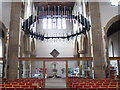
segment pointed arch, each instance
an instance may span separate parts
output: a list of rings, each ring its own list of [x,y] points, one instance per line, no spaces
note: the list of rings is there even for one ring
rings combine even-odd
[[[120,14],[116,16],[109,20],[109,22],[105,25],[104,29],[107,34],[107,32],[108,30],[111,25],[115,22],[119,20],[120,20]]]
[[[117,15],[110,19],[105,26],[104,29],[105,37],[104,35],[105,43],[106,55],[107,60],[109,60],[109,58],[108,45],[109,45],[108,42],[107,34],[108,30],[112,24],[119,20],[120,20],[120,14],[118,15]]]
[[[1,29],[5,32],[7,30],[6,25],[5,27],[4,22],[3,24],[1,20],[0,22],[0,31]]]

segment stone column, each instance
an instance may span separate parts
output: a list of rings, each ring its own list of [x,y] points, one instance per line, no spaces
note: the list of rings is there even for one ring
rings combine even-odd
[[[85,51],[86,45],[86,36],[83,34],[81,34],[79,44],[79,51],[80,57],[85,57],[86,49]],[[82,66],[82,70],[84,71],[85,77],[86,75],[85,69],[86,70],[87,69],[87,65],[86,61],[80,61],[80,62]]]
[[[35,42],[34,38],[32,38],[31,45],[31,57],[35,57],[36,55]]]
[[[90,32],[92,31],[89,31],[88,34],[88,57],[92,57],[91,50],[91,37]],[[90,77],[94,76],[92,74],[92,68],[93,70],[92,65],[92,61],[88,61],[90,70]]]
[[[90,13],[91,18],[92,32],[92,36],[93,50],[93,60],[94,64],[95,78],[105,78],[105,67],[104,69],[105,65],[104,50],[103,45],[102,30],[101,26],[100,11],[99,6],[99,2],[91,2],[89,3]]]
[[[79,51],[80,57],[85,57],[86,49],[85,51],[86,45],[86,36],[83,34],[81,34],[79,47]]]
[[[19,27],[20,23],[21,9],[21,4],[23,3],[19,2],[12,2],[11,9],[11,16],[10,27],[9,36],[9,40],[8,55],[8,79],[16,79],[18,74],[18,51],[19,37]]]
[[[91,57],[92,56],[91,51],[91,38],[90,31],[88,31],[88,56]]]
[[[76,57],[78,57],[78,44],[77,37],[75,37],[74,44],[73,56]]]
[[[35,44],[35,40],[36,39],[32,38],[31,45],[31,57],[35,57],[36,55]],[[35,66],[35,62],[32,62],[31,60],[31,79],[32,77],[33,70],[36,70],[32,68],[34,67],[32,66]]]
[[[24,57],[30,57],[30,48],[31,50],[30,45],[30,37],[26,35],[24,35],[24,42],[23,40],[24,46]],[[31,61],[24,61],[23,66],[23,74],[24,76],[22,77],[27,78],[29,77],[29,73],[30,67],[29,68],[30,62]]]

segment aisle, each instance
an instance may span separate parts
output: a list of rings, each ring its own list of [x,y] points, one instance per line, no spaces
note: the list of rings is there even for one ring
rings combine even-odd
[[[48,78],[50,79],[46,79],[45,86],[45,88],[66,88],[66,81],[64,79],[58,78]]]

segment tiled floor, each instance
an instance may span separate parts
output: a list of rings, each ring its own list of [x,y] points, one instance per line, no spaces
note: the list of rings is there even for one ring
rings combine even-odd
[[[66,88],[66,81],[64,79],[58,78],[48,78],[50,79],[46,79],[45,86],[45,88]]]

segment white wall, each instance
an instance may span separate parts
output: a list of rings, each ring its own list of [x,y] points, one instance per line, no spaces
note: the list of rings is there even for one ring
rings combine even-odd
[[[11,2],[0,2],[0,7],[3,7],[0,9],[1,14],[2,12],[2,19],[0,14],[0,20],[5,24],[6,28],[8,28],[9,30],[10,25],[10,21],[11,7]],[[1,5],[2,5],[3,6],[1,6]]]
[[[37,40],[36,45],[36,49],[37,47],[36,52],[36,56],[43,57],[53,57],[50,55],[50,51],[51,53],[53,49],[59,50],[57,51],[60,53],[59,57],[73,57],[73,42],[72,40],[68,41],[67,39],[63,40],[61,39],[49,39],[51,40],[47,40],[43,41]],[[65,34],[72,31],[72,22],[71,22],[68,20],[67,19],[66,26],[68,28],[64,29],[43,29],[43,26],[42,19],[38,25],[37,23],[37,32],[41,32],[43,34],[44,32],[46,37],[48,33],[48,36],[54,36],[52,37],[57,36],[60,34],[62,36],[64,35],[62,34],[67,35]]]
[[[110,2],[101,2],[99,3],[100,7],[100,11],[101,21],[102,28],[103,30],[105,26],[109,21],[109,20],[118,15],[120,13],[118,11],[120,7],[116,6],[112,6]]]
[[[0,0],[0,20],[5,26],[5,27],[9,29],[10,24],[10,20],[11,6],[11,2],[3,2]],[[0,39],[0,57],[4,56],[2,54],[2,39]]]
[[[1,11],[0,16],[0,20],[2,20],[2,2],[1,1],[3,0],[0,0],[0,13]]]
[[[47,41],[49,42],[45,41],[41,41],[37,40],[36,44],[37,42],[36,46],[37,44],[36,55],[36,56],[41,57],[53,57],[49,54],[51,53],[53,49],[55,49],[60,53],[58,57],[73,57],[73,44],[72,43],[74,42],[70,41],[61,41],[63,40],[55,42],[53,41]]]
[[[113,34],[108,37],[109,47],[109,57],[113,57],[113,52],[114,52],[114,57],[119,57],[120,55],[119,51],[120,49],[119,45],[120,41],[119,42],[120,36],[120,31],[118,32],[117,32]],[[112,47],[111,42],[113,42],[113,49],[112,51]],[[113,51],[113,50],[114,50],[114,51]]]

